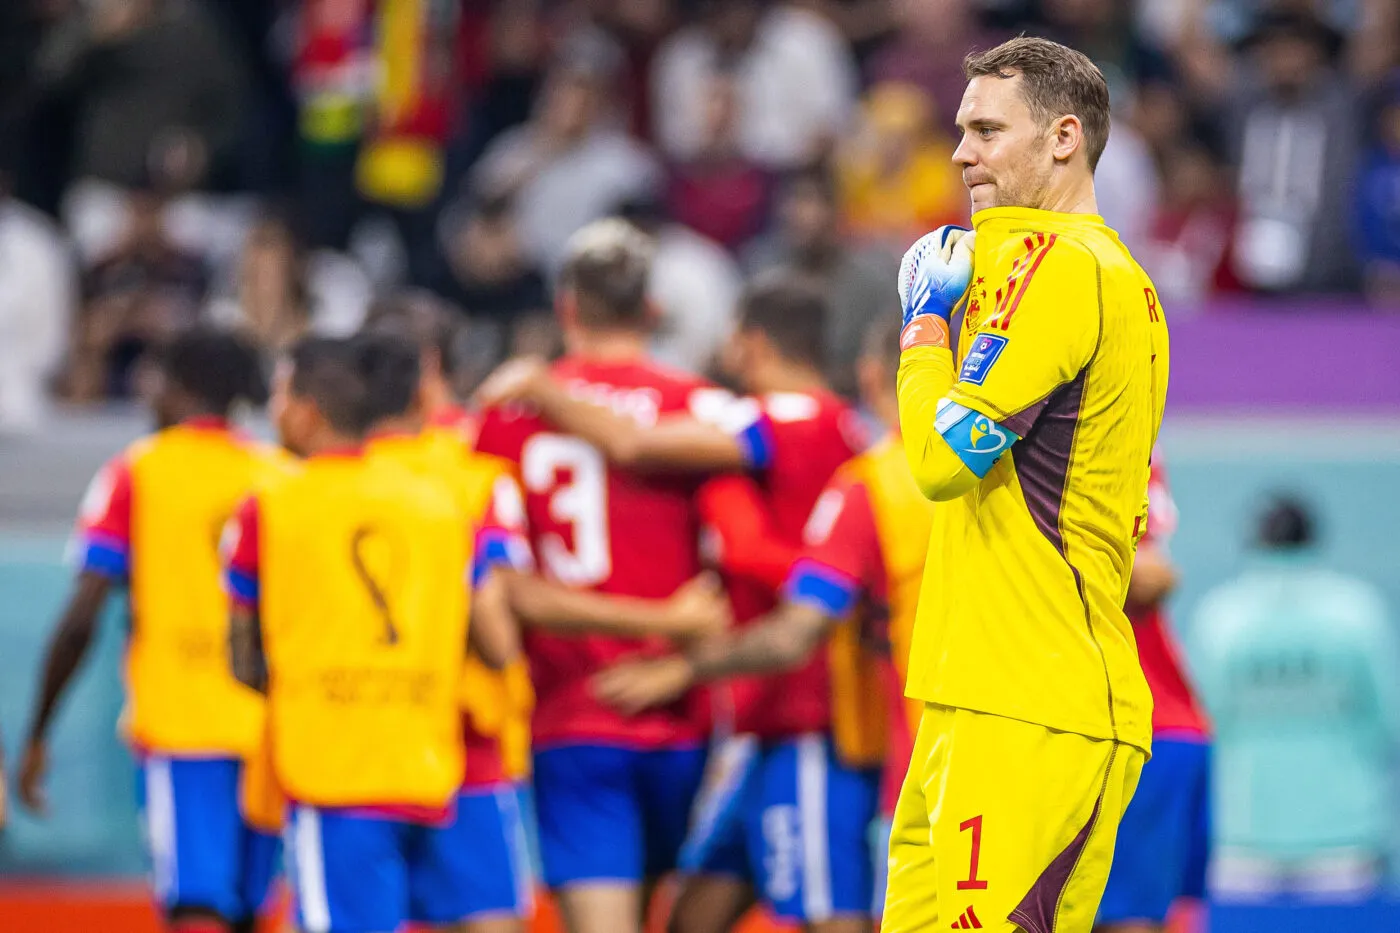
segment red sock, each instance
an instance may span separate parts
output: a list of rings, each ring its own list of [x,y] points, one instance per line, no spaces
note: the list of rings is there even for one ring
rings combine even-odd
[[[170,921],[169,926],[170,933],[228,933],[229,929],[226,923],[221,920],[210,917],[183,917]]]

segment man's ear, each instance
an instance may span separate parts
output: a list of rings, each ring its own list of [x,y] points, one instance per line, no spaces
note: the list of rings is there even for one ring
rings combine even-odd
[[[1083,127],[1079,117],[1072,115],[1065,115],[1056,120],[1053,125],[1052,153],[1057,162],[1068,162],[1085,144]]]

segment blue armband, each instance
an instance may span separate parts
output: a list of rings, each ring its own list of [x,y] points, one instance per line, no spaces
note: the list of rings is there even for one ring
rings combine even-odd
[[[744,459],[748,469],[756,471],[766,470],[772,465],[775,446],[774,442],[772,425],[766,415],[762,415],[734,435],[737,442],[743,452]]]
[[[967,468],[979,478],[984,478],[997,461],[1020,437],[984,414],[944,398],[938,403],[935,429]]]
[[[806,558],[797,560],[783,588],[783,596],[790,601],[814,606],[830,618],[843,618],[855,605],[860,594],[859,583],[841,572],[812,560]]]

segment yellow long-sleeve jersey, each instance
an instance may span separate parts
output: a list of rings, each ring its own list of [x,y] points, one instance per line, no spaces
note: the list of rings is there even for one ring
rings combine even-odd
[[[1167,327],[1152,282],[1098,216],[998,207],[975,214],[974,276],[954,349],[923,345],[904,351],[899,372],[900,419],[908,462],[924,495],[942,502],[936,510],[911,651],[907,694],[932,703],[1001,715],[1083,735],[1150,747],[1151,697],[1139,667],[1130,623],[1122,610],[1137,540],[1145,528],[1149,460],[1164,409],[1169,360]]]

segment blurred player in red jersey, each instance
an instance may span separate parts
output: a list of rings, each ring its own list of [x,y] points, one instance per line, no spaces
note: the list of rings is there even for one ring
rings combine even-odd
[[[673,869],[704,764],[705,719],[693,698],[629,718],[596,701],[588,687],[594,674],[616,659],[665,654],[671,643],[663,637],[629,638],[593,633],[568,636],[527,628],[524,642],[537,698],[533,720],[534,770],[541,853],[546,882],[556,891],[565,921],[572,933],[623,933],[641,929],[643,883]],[[524,488],[531,540],[543,574],[549,579],[611,596],[667,598],[700,571],[694,478],[646,477],[611,468],[598,449],[522,405],[508,405],[484,412],[477,447],[517,463]],[[650,317],[645,292],[650,266],[650,244],[642,234],[621,221],[601,221],[576,233],[560,279],[558,309],[568,352],[552,371],[576,390],[648,425],[663,415],[699,409],[718,392],[699,379],[659,367],[645,357]]]
[[[255,829],[240,811],[238,789],[245,756],[256,748],[262,731],[263,705],[259,697],[236,682],[227,669],[224,652],[229,602],[220,585],[218,548],[221,529],[248,487],[277,468],[275,452],[240,435],[228,422],[238,399],[256,400],[262,393],[256,353],[246,343],[229,335],[194,330],[175,339],[158,357],[159,387],[152,404],[159,431],[134,443],[102,467],[84,498],[77,535],[78,574],[74,590],[50,644],[21,769],[19,796],[28,808],[43,812],[42,783],[47,769],[46,732],[63,693],[91,643],[101,609],[113,587],[128,588],[131,625],[125,655],[126,706],[122,725],[141,767],[142,817],[151,854],[155,892],[170,929],[187,933],[251,929],[274,873],[278,838]]]
[[[1143,769],[1136,792],[1120,824],[1111,871],[1099,911],[1097,929],[1111,933],[1149,933],[1163,929],[1171,905],[1179,898],[1204,898],[1209,846],[1209,725],[1185,673],[1179,649],[1161,605],[1176,585],[1176,572],[1168,554],[1168,543],[1176,527],[1178,514],[1160,459],[1155,457],[1150,476],[1147,532],[1138,546],[1125,606],[1133,625],[1139,658],[1153,697],[1153,756]]]
[[[732,518],[744,507],[742,485],[724,481],[700,494],[707,524],[713,524],[727,572],[759,582],[733,591],[739,624],[772,608],[778,578],[801,545],[802,529],[816,499],[836,468],[864,446],[864,433],[854,412],[828,389],[821,373],[823,298],[801,280],[779,275],[757,283],[742,298],[739,326],[725,353],[725,365],[752,396],[706,411],[641,425],[534,363],[509,364],[482,388],[486,398],[508,397],[535,406],[552,422],[589,441],[616,465],[649,473],[735,471],[749,474],[759,487],[777,544],[755,557],[751,536],[762,532]],[[863,929],[868,925],[873,885],[867,831],[874,814],[881,747],[856,761],[832,746],[831,724],[839,702],[853,698],[837,688],[838,673],[821,653],[799,669],[776,677],[754,678],[733,685],[733,727],[743,738],[719,751],[720,768],[701,807],[696,834],[688,842],[685,868],[690,876],[675,907],[673,929],[692,931],[726,930],[753,902],[755,883],[764,901],[779,915],[821,929]]]

